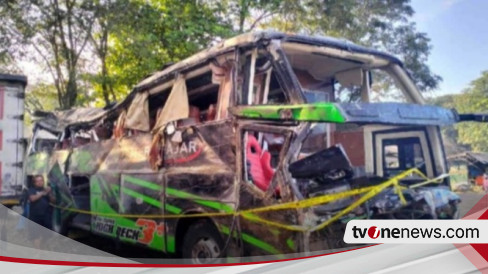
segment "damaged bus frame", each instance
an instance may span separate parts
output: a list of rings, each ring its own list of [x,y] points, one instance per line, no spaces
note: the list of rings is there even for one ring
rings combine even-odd
[[[57,140],[52,147],[39,151],[30,147],[26,167],[26,185],[37,173],[46,176],[57,196],[53,220],[53,230],[64,234],[69,227],[77,227],[93,233],[191,259],[194,263],[213,262],[215,258],[272,255],[282,259],[287,254],[341,248],[344,226],[350,218],[456,218],[458,197],[450,192],[447,168],[439,126],[460,122],[486,119],[485,115],[458,115],[455,111],[424,105],[424,100],[399,60],[390,55],[332,38],[293,35],[271,32],[257,32],[234,37],[143,79],[121,103],[104,109],[88,108],[38,114],[32,144],[41,131],[49,132]],[[375,78],[400,93],[405,103],[374,103]]]

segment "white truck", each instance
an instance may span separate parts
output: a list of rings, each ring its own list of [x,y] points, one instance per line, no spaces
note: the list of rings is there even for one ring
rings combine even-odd
[[[0,203],[6,206],[11,207],[18,204],[22,192],[23,170],[23,162],[25,150],[25,140],[23,135],[24,121],[24,106],[25,88],[27,84],[27,78],[22,75],[0,74]]]

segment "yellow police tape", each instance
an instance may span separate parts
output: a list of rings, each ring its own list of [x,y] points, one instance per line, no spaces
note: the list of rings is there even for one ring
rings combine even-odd
[[[320,230],[342,217],[388,188],[393,187],[395,192],[400,198],[401,204],[407,204],[402,192],[405,187],[400,185],[399,181],[404,178],[415,174],[426,180],[426,181],[411,186],[408,188],[416,188],[431,183],[438,183],[448,175],[442,175],[434,179],[430,179],[421,172],[416,167],[403,172],[392,178],[384,182],[377,185],[331,194],[324,195],[307,199],[245,210],[229,212],[217,212],[167,215],[163,214],[147,215],[110,213],[95,212],[73,208],[53,205],[53,207],[76,213],[108,217],[163,219],[188,218],[205,217],[240,216],[249,220],[292,231],[309,232]],[[361,194],[365,194],[347,207],[327,220],[317,225],[300,226],[290,225],[264,219],[254,214],[256,213],[292,209],[300,209],[307,208],[354,196]]]

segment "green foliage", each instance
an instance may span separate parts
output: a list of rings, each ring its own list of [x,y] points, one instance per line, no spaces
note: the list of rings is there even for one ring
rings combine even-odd
[[[231,35],[230,27],[223,18],[218,16],[219,8],[206,5],[201,1],[151,0],[149,4],[139,3],[137,9],[132,9],[130,15],[126,19],[124,26],[118,29],[109,37],[111,47],[111,53],[107,59],[108,68],[111,72],[114,86],[120,95],[125,93],[133,86],[143,78],[156,71],[161,69],[165,64],[178,61],[209,46],[216,37],[226,37]]]
[[[51,111],[55,110],[59,108],[58,97],[57,98],[56,86],[52,85],[40,83],[33,86],[30,86],[26,92],[25,103],[25,121],[26,125],[30,125],[32,123],[32,119],[33,115],[36,110],[47,111]]]
[[[474,113],[487,112],[488,108],[488,71],[484,71],[479,78],[471,82],[469,87],[460,95],[456,96],[454,100],[454,105],[459,113]],[[470,123],[461,123],[455,126],[458,132],[458,143],[471,145],[472,151],[483,152],[488,152],[488,123],[476,123],[472,122]]]
[[[52,0],[48,1],[28,0],[19,0],[17,1],[6,1],[0,2],[0,32],[8,35],[9,40],[0,44],[4,51],[8,51],[11,55],[20,58],[26,57],[30,60],[42,65],[49,72],[57,92],[60,108],[67,109],[75,105],[78,94],[78,86],[80,63],[93,23],[93,15],[90,11],[91,1],[85,0],[81,1],[75,0]]]
[[[117,101],[117,96],[114,88],[114,84],[107,63],[107,59],[111,52],[111,48],[109,45],[109,36],[117,30],[124,27],[126,23],[125,16],[119,16],[122,15],[128,15],[129,12],[137,7],[131,4],[131,1],[127,0],[98,0],[93,2],[92,8],[94,15],[94,24],[92,31],[89,35],[90,44],[92,48],[94,55],[98,57],[100,64],[100,68],[98,72],[84,75],[85,79],[92,83],[95,95],[97,99],[97,105],[106,105],[113,101]],[[99,99],[104,99],[102,104]]]
[[[454,108],[460,113],[486,113],[488,109],[488,71],[484,71],[478,79],[472,81],[467,89],[463,90],[462,94],[448,95],[441,96],[431,100],[431,103],[448,108]],[[478,152],[488,152],[488,123],[465,122],[454,125],[454,127],[447,127],[442,130],[444,135],[460,145],[464,145],[470,147],[471,150]]]

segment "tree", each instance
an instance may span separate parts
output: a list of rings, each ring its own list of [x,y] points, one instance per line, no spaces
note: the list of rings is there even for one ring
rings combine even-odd
[[[437,89],[442,78],[432,72],[426,63],[431,50],[430,40],[426,34],[417,31],[415,24],[409,21],[414,13],[409,0],[345,0],[341,1],[333,0],[302,0],[298,1],[290,0],[277,1],[271,0],[238,0],[234,1],[227,1],[227,7],[234,12],[231,16],[238,26],[238,32],[248,31],[257,28],[272,28],[283,31],[310,34],[327,35],[346,39],[359,44],[384,50],[400,57],[420,90],[425,91]]]
[[[105,106],[118,99],[114,87],[113,80],[110,73],[107,61],[112,49],[109,45],[109,38],[122,29],[126,27],[127,21],[131,21],[131,18],[138,9],[137,5],[128,0],[98,0],[93,2],[92,10],[94,17],[94,23],[90,33],[88,31],[91,48],[94,54],[98,59],[100,63],[99,71],[95,74],[88,74],[88,79],[93,83],[95,91],[103,99]]]
[[[7,45],[11,55],[20,58],[27,57],[36,62],[43,65],[47,70],[51,77],[57,93],[60,108],[67,109],[75,105],[78,94],[79,63],[89,38],[89,34],[93,25],[93,17],[88,8],[92,1],[60,0],[39,1],[35,0],[20,0],[18,1],[5,1],[0,4],[0,22],[3,33],[7,34],[10,40]]]
[[[59,108],[59,101],[58,101],[56,88],[54,85],[50,84],[39,83],[29,87],[26,92],[25,103],[25,124],[30,125],[35,112],[39,110],[44,111],[52,111]]]
[[[438,105],[446,108],[455,109],[459,113],[485,113],[488,109],[488,71],[482,72],[480,77],[472,81],[468,88],[464,89],[460,94],[445,95],[431,99],[430,103]],[[488,152],[488,139],[485,137],[488,136],[488,124],[484,123],[470,122],[463,122],[455,125],[443,128],[443,135],[452,140],[460,146],[469,147],[470,150],[481,152]]]
[[[471,82],[468,88],[463,91],[462,94],[455,96],[454,105],[459,113],[474,113],[478,112],[486,113],[488,109],[488,71],[484,71],[479,78]],[[461,123],[456,125],[455,127],[458,133],[458,142],[462,144],[469,144],[473,151],[484,152],[488,152],[488,124],[484,123],[477,123],[472,122],[468,123]]]
[[[108,37],[111,45],[110,53],[107,57],[107,67],[110,71],[113,85],[118,92],[124,94],[142,79],[155,71],[159,70],[166,64],[176,62],[207,47],[220,37],[229,37],[232,33],[231,24],[224,18],[220,5],[213,3],[207,3],[203,1],[153,0],[149,1],[132,2],[138,6],[131,9],[130,15],[125,18],[123,27],[118,28]]]
[[[10,56],[8,52],[4,51],[0,53],[0,62],[1,66],[0,69],[0,73],[5,74],[20,74],[23,72],[22,71],[17,65],[13,58]]]

